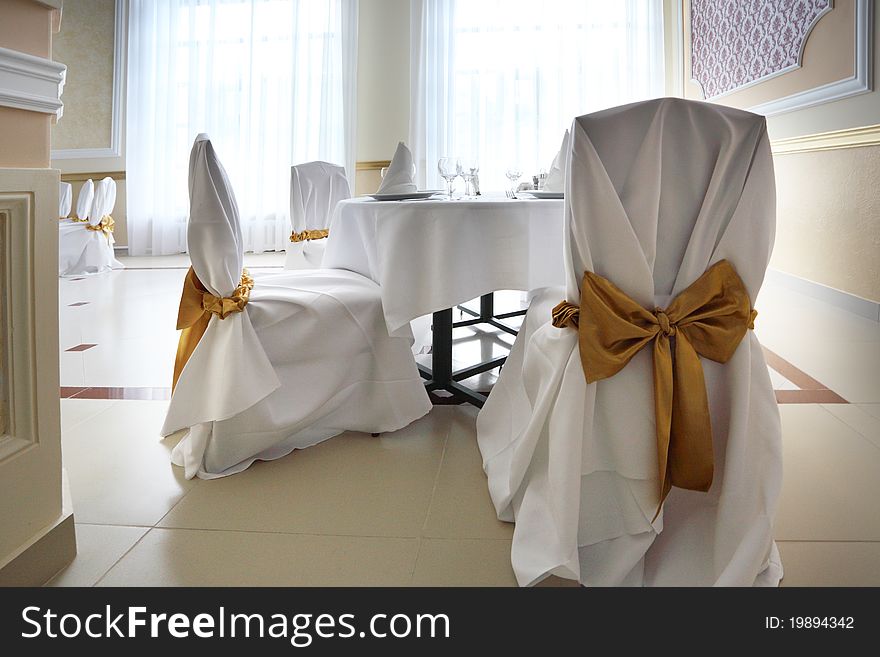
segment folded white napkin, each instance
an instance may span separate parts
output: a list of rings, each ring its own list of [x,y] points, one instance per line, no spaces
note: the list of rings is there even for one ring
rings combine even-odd
[[[543,190],[550,192],[563,192],[565,181],[565,170],[566,153],[569,143],[569,131],[566,129],[560,149],[555,157],[546,177]]]
[[[403,142],[399,142],[395,153],[390,163],[387,171],[381,183],[377,193],[384,194],[398,194],[414,192],[418,189],[414,181],[415,173],[415,167],[411,151]]]

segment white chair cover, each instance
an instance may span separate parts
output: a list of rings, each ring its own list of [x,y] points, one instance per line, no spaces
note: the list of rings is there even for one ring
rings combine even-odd
[[[398,430],[428,412],[431,406],[410,350],[411,339],[388,337],[376,284],[351,271],[311,270],[259,276],[243,311],[220,319],[213,315],[206,330],[180,375],[161,434],[190,429],[172,453],[173,463],[183,466],[187,477],[213,478],[240,472],[257,460],[272,460],[349,430],[377,433]],[[193,147],[190,162],[190,189],[191,207],[188,240],[193,269],[206,288],[215,296],[229,296],[239,284],[242,268],[242,242],[236,202],[230,184],[207,136],[200,135]]]
[[[89,218],[94,199],[95,189],[94,183],[92,179],[88,179],[83,185],[80,190],[77,200],[75,217],[83,222]]]
[[[720,259],[731,261],[754,302],[765,273],[775,232],[775,194],[771,152],[763,117],[726,107],[664,98],[578,117],[572,125],[565,207],[567,289],[546,290],[535,299],[499,380],[477,420],[478,440],[499,518],[516,522],[511,559],[520,585],[531,585],[552,574],[590,585],[776,585],[783,574],[773,539],[774,516],[781,483],[781,436],[778,412],[761,347],[750,330],[726,365],[702,359],[713,430],[715,477],[708,494],[673,488],[656,520],[651,523],[659,502],[651,349],[643,349],[616,376],[586,385],[579,354],[577,330],[551,326],[551,308],[563,298],[578,303],[583,272],[588,269],[606,278],[645,308],[663,307]]]
[[[320,161],[291,166],[290,209],[291,222],[293,233],[299,233],[306,230],[319,230],[329,228],[333,213],[338,203],[351,197],[350,189],[345,173],[344,167]],[[288,243],[285,269],[310,269],[321,267],[326,239],[318,239]]]
[[[59,275],[64,276],[96,274],[124,267],[116,258],[113,249],[114,240],[112,234],[87,229],[86,225],[97,226],[105,216],[110,216],[115,205],[116,193],[116,183],[111,177],[105,177],[96,187],[91,179],[87,180],[80,191],[77,202],[76,216],[80,221],[59,221]]]
[[[65,182],[59,182],[59,219],[67,219],[72,208],[72,184]]]

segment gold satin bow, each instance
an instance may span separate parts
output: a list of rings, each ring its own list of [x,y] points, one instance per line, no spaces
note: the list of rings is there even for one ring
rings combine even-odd
[[[255,282],[246,269],[243,269],[239,285],[229,297],[218,297],[208,292],[196,275],[191,266],[185,278],[182,292],[176,328],[181,331],[174,367],[172,387],[172,394],[178,381],[180,374],[207,328],[212,315],[217,315],[221,320],[233,313],[242,312],[248,302],[250,293]]]
[[[114,219],[109,215],[105,215],[98,224],[94,225],[87,223],[85,227],[89,230],[97,232],[99,231],[104,233],[109,239],[112,235],[115,225]],[[81,220],[86,222],[89,220]]]
[[[323,239],[329,237],[329,229],[309,229],[299,232],[291,232],[290,241],[295,243],[303,241],[307,241]]]
[[[581,289],[580,307],[565,300],[552,309],[553,325],[560,328],[570,325],[578,329],[580,358],[587,383],[611,377],[622,369],[648,342],[653,342],[653,383],[660,485],[660,499],[655,520],[671,486],[707,492],[713,480],[714,462],[710,415],[700,356],[721,363],[728,362],[758,313],[752,310],[747,290],[731,264],[721,259],[663,309],[646,310],[606,279],[592,272],[585,272]],[[674,343],[674,359],[669,345],[672,338]]]

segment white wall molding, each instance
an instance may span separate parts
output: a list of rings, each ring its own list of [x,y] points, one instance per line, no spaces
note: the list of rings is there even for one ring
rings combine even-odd
[[[772,150],[774,155],[845,149],[850,148],[873,146],[880,146],[880,124],[872,125],[775,140],[771,141]]]
[[[122,156],[123,106],[126,58],[126,31],[127,5],[125,0],[116,0],[115,7],[113,73],[110,146],[102,148],[86,148],[51,150],[51,160],[70,160],[116,158]]]
[[[856,0],[856,12],[854,65],[855,65],[854,75],[849,78],[826,84],[818,87],[747,108],[753,112],[768,116],[790,112],[872,91],[872,68],[873,56],[872,52],[873,32],[873,0]]]
[[[871,300],[813,281],[773,268],[767,270],[766,281],[819,300],[865,318],[880,322],[880,302]]]
[[[817,14],[806,28],[806,30],[799,44],[798,51],[795,63],[751,81],[710,97],[706,96],[702,82],[691,75],[690,81],[698,86],[703,97],[706,101],[716,102],[725,97],[750,88],[801,68],[802,68],[804,52],[807,42],[813,30],[818,22],[833,9],[834,2],[831,0],[826,8]]]
[[[66,66],[48,59],[0,47],[0,106],[55,115],[59,119],[64,111],[61,96],[66,76]]]

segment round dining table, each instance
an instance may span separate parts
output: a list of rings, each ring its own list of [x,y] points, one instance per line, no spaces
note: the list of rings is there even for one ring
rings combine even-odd
[[[411,320],[433,313],[432,369],[422,368],[429,390],[444,390],[480,406],[486,397],[461,385],[459,381],[502,364],[501,358],[456,372],[452,371],[452,327],[484,322],[514,333],[493,310],[491,294],[500,290],[531,290],[564,284],[563,247],[563,201],[559,199],[536,199],[523,195],[515,199],[498,196],[448,200],[435,197],[424,200],[383,201],[364,196],[339,203],[331,220],[322,266],[355,271],[379,284],[385,321],[391,334],[406,331]],[[480,296],[482,309],[471,320],[452,324],[452,309]]]

